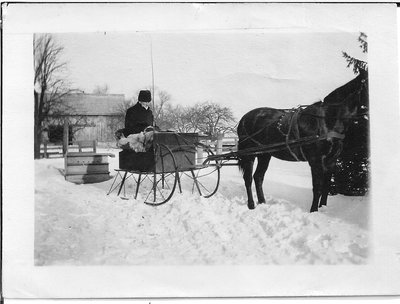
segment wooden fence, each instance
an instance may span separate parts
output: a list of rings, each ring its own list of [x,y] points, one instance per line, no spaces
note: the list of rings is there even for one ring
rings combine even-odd
[[[208,139],[203,140],[203,143],[211,147],[211,150],[216,154],[221,154],[226,152],[230,152],[237,151],[238,141],[238,137],[227,137],[219,136],[216,140],[212,140]]]
[[[74,144],[73,143],[72,147],[68,141],[69,135],[68,123],[66,122],[64,126],[64,133],[63,135],[64,141],[62,145],[56,145],[49,143],[45,143],[41,145],[41,156],[45,158],[52,157],[63,157],[67,150],[73,148],[78,148],[78,145]],[[223,135],[219,135],[216,140],[207,139],[207,137],[201,141],[208,146],[210,146],[212,150],[215,154],[221,154],[226,152],[230,152],[237,151],[238,141],[238,137],[224,137]]]

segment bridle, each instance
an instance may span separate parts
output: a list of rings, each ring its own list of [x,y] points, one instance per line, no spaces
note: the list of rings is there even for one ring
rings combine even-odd
[[[343,104],[346,104],[349,99],[355,95],[357,95],[358,99],[357,104],[360,105],[361,103],[361,94],[363,90],[366,86],[366,80],[362,78],[360,88],[355,92],[351,93],[342,101],[341,102],[325,104],[324,106],[329,107],[336,107],[343,106]],[[329,131],[328,131],[326,135],[328,140],[333,140],[331,139],[336,138],[342,140],[346,137],[345,136],[344,132],[339,132],[334,129]],[[367,114],[368,116],[368,111],[365,112],[354,115],[353,115],[346,117],[341,117],[342,119],[353,120],[357,120],[361,118],[364,118]]]

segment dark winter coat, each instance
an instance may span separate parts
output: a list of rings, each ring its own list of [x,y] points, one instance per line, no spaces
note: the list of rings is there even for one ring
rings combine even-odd
[[[146,111],[146,109],[138,102],[133,106],[128,109],[125,118],[125,124],[124,135],[127,136],[130,134],[141,133],[147,127],[153,125],[153,114],[149,107]]]

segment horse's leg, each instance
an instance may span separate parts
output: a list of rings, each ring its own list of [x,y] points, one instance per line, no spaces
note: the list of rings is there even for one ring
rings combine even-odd
[[[332,170],[328,170],[324,175],[323,183],[322,188],[322,193],[320,201],[319,207],[326,206],[327,204],[327,200],[329,192],[331,180],[333,172]]]
[[[264,155],[258,156],[258,164],[256,170],[254,174],[254,178],[257,195],[259,205],[260,204],[266,203],[265,199],[262,186],[263,184],[265,173],[267,171],[271,157],[271,155],[270,154],[266,154]]]
[[[243,176],[245,184],[247,194],[248,198],[248,208],[250,209],[254,209],[255,207],[254,201],[253,198],[251,186],[252,186],[252,174],[253,170],[254,158],[245,158],[241,160],[241,167],[243,171]]]
[[[319,207],[327,205],[327,201],[331,183],[331,179],[333,174],[336,167],[336,163],[337,159],[336,157],[328,157],[324,159],[324,171],[325,169],[322,190],[322,194],[320,202]],[[340,145],[338,151],[342,151]],[[341,144],[340,142],[339,145]]]
[[[324,171],[322,166],[322,162],[312,162],[311,164],[310,162],[312,176],[313,194],[313,198],[312,205],[310,211],[310,212],[314,212],[318,211],[318,205],[322,192],[322,187],[324,176]]]

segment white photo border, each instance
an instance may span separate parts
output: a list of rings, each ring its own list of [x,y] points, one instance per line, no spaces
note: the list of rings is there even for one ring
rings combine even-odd
[[[10,4],[3,8],[3,172],[3,293],[6,298],[136,298],[179,297],[228,297],[375,295],[400,294],[400,231],[398,171],[399,155],[399,127],[396,13],[396,4],[317,4],[235,3],[213,4],[189,3],[154,3],[36,4]],[[34,219],[33,104],[32,100],[33,80],[32,36],[38,32],[70,32],[133,31],[166,32],[242,31],[245,30],[270,31],[341,32],[367,32],[369,41],[369,77],[371,124],[372,210],[372,260],[367,265],[347,266],[186,266],[121,266],[71,267],[67,266],[35,267],[33,259],[34,238]]]

